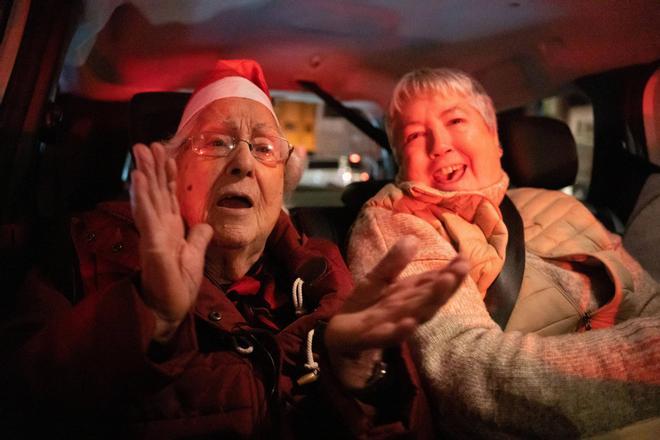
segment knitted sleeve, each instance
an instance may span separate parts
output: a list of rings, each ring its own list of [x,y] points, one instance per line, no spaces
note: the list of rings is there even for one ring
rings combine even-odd
[[[635,318],[607,329],[549,337],[517,332],[504,333],[491,321],[480,297],[468,286],[463,286],[435,317],[417,331],[412,342],[415,358],[433,400],[435,411],[442,416],[441,424],[446,431],[482,434],[503,432],[513,435],[572,437],[590,435],[619,428],[660,414],[660,317]]]
[[[414,357],[433,405],[436,423],[441,430],[453,435],[571,437],[592,435],[660,415],[660,317],[657,313],[649,317],[631,319],[608,329],[548,337],[517,332],[504,333],[490,318],[474,282],[469,278],[433,319],[419,328],[411,342]],[[367,273],[402,234],[415,234],[424,241],[416,260],[407,268],[404,275],[440,267],[452,256],[450,246],[436,243],[425,225],[408,216],[370,207],[357,220],[349,246],[349,263],[357,279]]]
[[[384,256],[391,247],[402,237],[406,235],[416,236],[420,241],[421,245],[415,258],[403,271],[402,276],[404,277],[443,267],[456,256],[456,252],[450,244],[443,239],[429,223],[413,215],[405,213],[394,213],[388,209],[377,207],[369,207],[362,211],[352,229],[347,251],[348,262],[355,281],[359,280],[367,274]]]

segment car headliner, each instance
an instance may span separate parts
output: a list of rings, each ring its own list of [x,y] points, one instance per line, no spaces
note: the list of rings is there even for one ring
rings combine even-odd
[[[84,13],[67,56],[60,83],[61,91],[101,100],[127,100],[138,91],[192,89],[217,58],[252,58],[262,63],[271,89],[300,90],[297,80],[313,81],[340,99],[370,99],[384,106],[397,78],[407,71],[422,66],[453,66],[469,71],[483,82],[499,109],[512,107],[552,93],[564,84],[578,77],[623,66],[653,61],[660,56],[660,3],[656,0],[444,0],[404,1],[370,0],[350,1],[316,0],[151,1],[145,0],[101,2],[86,0]]]

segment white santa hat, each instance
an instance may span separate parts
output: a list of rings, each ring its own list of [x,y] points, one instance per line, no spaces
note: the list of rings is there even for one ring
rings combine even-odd
[[[219,60],[216,64],[214,69],[207,78],[194,92],[188,102],[183,112],[177,131],[181,130],[196,114],[209,104],[219,99],[233,97],[247,98],[257,102],[269,109],[277,123],[277,117],[273,109],[267,85],[260,65],[254,60],[242,59],[244,60]]]

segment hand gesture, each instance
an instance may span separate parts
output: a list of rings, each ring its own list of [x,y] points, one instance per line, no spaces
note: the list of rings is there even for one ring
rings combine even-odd
[[[191,227],[187,238],[179,207],[176,191],[176,164],[172,158],[168,158],[163,146],[159,143],[153,143],[150,149],[142,144],[136,144],[133,149],[137,169],[132,172],[132,183],[130,191],[132,212],[140,237],[139,247],[143,300],[153,311],[156,317],[156,329],[153,339],[163,343],[172,336],[196,300],[203,274],[205,250],[213,234],[211,226],[207,224],[199,224]]]
[[[411,236],[400,239],[368,275],[359,282],[337,315],[331,319],[325,333],[325,341],[328,352],[353,357],[362,350],[383,348],[401,343],[409,337],[418,325],[431,319],[439,308],[443,305],[460,285],[469,269],[467,261],[459,255],[442,270],[431,271],[400,280],[395,279],[413,258],[420,241]]]

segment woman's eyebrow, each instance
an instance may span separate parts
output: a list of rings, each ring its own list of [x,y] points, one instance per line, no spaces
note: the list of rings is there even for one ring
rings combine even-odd
[[[272,135],[280,137],[284,136],[280,129],[276,126],[270,123],[264,123],[260,123],[254,124],[251,128],[251,133],[259,135]]]
[[[410,126],[419,125],[424,125],[424,123],[420,120],[406,120],[408,121],[403,121],[402,128],[404,130]]]
[[[227,121],[212,119],[210,119],[203,122],[200,126],[200,130],[204,131],[209,130],[223,129],[228,130],[236,130],[239,125],[232,121]]]
[[[464,111],[462,107],[459,105],[455,105],[451,107],[442,111],[440,116],[444,116],[451,113],[458,112],[462,112]]]
[[[257,123],[252,126],[251,128],[253,131],[257,130],[265,132],[270,132],[277,133],[279,132],[278,127],[270,123],[262,122],[261,123]]]
[[[252,129],[273,128],[269,126],[271,125],[264,122],[260,122],[253,125],[252,124]]]
[[[229,134],[240,130],[241,124],[234,120],[223,120],[211,119],[203,122],[200,126],[200,131],[212,131],[219,130],[229,132]],[[264,122],[259,122],[251,125],[250,130],[253,132],[257,132],[265,134],[269,134],[280,135],[277,127],[272,124]]]

